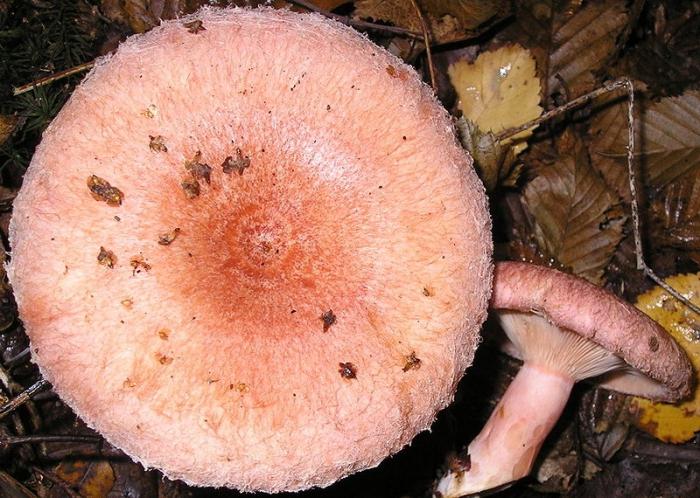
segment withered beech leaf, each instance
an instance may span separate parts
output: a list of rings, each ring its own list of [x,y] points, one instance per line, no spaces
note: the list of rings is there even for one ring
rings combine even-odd
[[[160,24],[163,20],[176,19],[196,11],[201,7],[211,5],[211,0],[101,0],[101,10],[106,17],[117,24],[128,25],[135,33],[142,33]],[[218,0],[214,3],[219,7],[235,5],[241,6],[246,5],[240,0]]]
[[[565,9],[559,2],[543,0],[524,0],[515,3],[515,13],[512,23],[496,36],[496,43],[516,42],[530,49],[535,56],[543,84],[543,97],[562,92],[570,99],[592,90],[597,84],[594,75],[607,66],[616,55],[624,42],[629,19],[626,3],[613,0],[604,0],[593,2],[571,2]]]
[[[491,192],[499,185],[503,184],[513,186],[517,181],[519,170],[514,167],[517,157],[515,149],[508,145],[504,145],[495,139],[493,133],[481,131],[478,126],[469,120],[462,117],[456,123],[462,145],[471,155],[487,191]]]
[[[561,154],[553,163],[540,166],[536,170],[537,176],[526,185],[522,199],[534,222],[534,237],[543,251],[588,280],[598,284],[602,283],[603,273],[622,237],[625,218],[619,199],[592,167],[585,149],[579,140],[569,136],[567,141],[570,152]]]
[[[692,173],[688,174],[669,184],[659,193],[650,205],[650,215],[649,226],[652,240],[654,245],[667,246],[694,253],[700,252],[700,168]]]
[[[642,398],[632,398],[634,424],[638,427],[664,442],[681,443],[692,440],[700,429],[700,389],[695,388],[691,397],[678,404],[656,402]],[[700,317],[674,299],[662,287],[658,286],[637,298],[636,306],[660,325],[673,337],[680,348],[685,352],[695,371],[695,385],[700,381],[700,341],[697,336],[700,325]],[[666,283],[696,304],[700,306],[700,273],[675,275],[665,279]],[[650,351],[658,350],[658,341],[645,341]]]
[[[643,101],[641,111],[637,115],[635,122],[637,137],[635,150],[642,181],[646,186],[658,190],[675,181],[682,179],[700,167],[700,91],[689,91],[680,96],[667,98],[654,103]],[[595,114],[591,122],[590,131],[592,138],[590,148],[593,164],[605,177],[609,184],[629,198],[626,151],[628,140],[627,117],[627,101],[622,101]]]
[[[700,33],[700,24],[697,19],[697,6],[691,3],[675,2],[668,4],[661,2],[651,7],[648,3],[643,2],[653,23],[653,36],[646,35],[628,48],[619,64],[619,73],[644,81],[654,95],[668,96],[681,94],[691,81],[697,81],[700,70],[700,59],[698,52],[697,40]]]
[[[528,50],[518,45],[507,45],[496,50],[484,52],[472,63],[461,60],[449,66],[448,73],[458,97],[458,106],[465,118],[473,122],[481,130],[495,134],[509,128],[516,127],[538,117],[542,112],[540,105],[540,82],[536,72],[535,61]],[[526,139],[532,134],[532,127],[507,141],[513,145],[515,156],[527,147]]]
[[[454,42],[475,36],[498,20],[510,13],[510,3],[503,0],[416,0],[428,25],[434,44],[440,44]],[[404,0],[356,0],[353,17],[385,22],[417,32],[421,32],[421,23],[411,2]]]

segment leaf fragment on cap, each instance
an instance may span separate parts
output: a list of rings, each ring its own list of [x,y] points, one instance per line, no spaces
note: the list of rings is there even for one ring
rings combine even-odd
[[[96,175],[90,175],[87,180],[87,186],[93,198],[100,201],[107,203],[108,205],[116,207],[121,205],[124,197],[123,192],[117,188],[112,186],[108,181]]]
[[[201,32],[206,30],[201,20],[197,19],[183,24],[184,27],[187,28],[188,32],[193,34],[197,34]]]
[[[99,264],[111,269],[116,265],[117,259],[113,251],[108,250],[101,246],[97,258]]]
[[[164,233],[160,234],[158,238],[158,244],[166,246],[171,244],[179,235],[181,231],[179,227],[174,228],[174,229]]]
[[[222,169],[225,174],[229,174],[235,171],[239,173],[242,176],[245,169],[249,167],[251,162],[249,157],[244,155],[241,150],[241,149],[237,147],[235,152],[235,156],[227,156],[222,164]]]
[[[165,143],[165,138],[161,135],[153,136],[149,135],[149,147],[152,151],[157,152],[169,152]]]
[[[211,174],[212,168],[208,164],[200,162],[202,156],[201,151],[197,151],[191,160],[185,161],[185,167],[190,173],[194,179],[199,180],[204,180],[207,184],[211,184]]]

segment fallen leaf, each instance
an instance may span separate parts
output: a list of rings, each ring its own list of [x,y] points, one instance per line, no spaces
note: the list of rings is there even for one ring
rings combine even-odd
[[[681,443],[691,440],[700,428],[700,391],[696,388],[700,381],[700,318],[692,311],[672,297],[658,286],[645,294],[638,297],[636,306],[652,318],[671,334],[676,341],[686,352],[694,368],[696,377],[696,387],[691,399],[675,405],[655,402],[641,398],[633,398],[633,405],[636,409],[635,425],[661,440],[666,442]],[[677,275],[664,280],[672,287],[693,303],[700,305],[700,273],[696,274]]]
[[[211,4],[210,0],[161,0],[157,1],[149,0],[102,0],[101,11],[108,19],[118,24],[129,26],[134,33],[143,33],[160,24],[161,20],[175,19],[194,12],[200,8]],[[221,7],[237,6],[241,7],[248,6],[255,6],[267,3],[263,1],[227,0],[216,0],[216,6]]]
[[[535,61],[528,50],[518,45],[508,45],[497,50],[481,53],[472,64],[462,60],[448,67],[448,73],[458,95],[458,106],[465,118],[473,122],[482,131],[495,133],[521,125],[540,116],[542,109],[540,105],[540,83],[536,72]],[[524,140],[532,134],[532,128],[513,137],[516,155],[526,148],[527,144]]]
[[[700,263],[700,169],[667,185],[656,197],[651,204],[649,221],[651,237],[654,246],[660,246],[673,247],[687,252],[695,261]]]
[[[626,151],[629,131],[628,126],[628,100],[618,95],[607,97],[607,99],[596,106],[589,128],[589,149],[592,165],[605,180],[607,184],[617,192],[625,201],[629,202],[631,198],[627,172]],[[641,145],[638,125],[635,132],[635,143],[637,148]],[[634,119],[637,123],[640,118],[639,105],[634,108]],[[624,157],[619,155],[620,151],[624,153]],[[615,156],[611,151],[616,151]]]
[[[467,39],[475,36],[499,19],[504,18],[510,11],[509,1],[497,0],[416,0],[427,23],[431,36],[431,41],[435,44],[442,44]],[[356,0],[353,17],[366,20],[381,21],[416,32],[421,33],[421,24],[416,11],[411,2],[407,0]]]
[[[700,166],[700,91],[690,91],[678,97],[665,98],[642,109],[635,123],[639,137],[635,151],[643,184],[654,189],[661,189],[670,183],[684,178]],[[614,188],[621,193],[627,190],[627,175],[626,150],[628,139],[626,116],[626,102],[622,102],[596,115],[593,119],[590,129],[592,140],[590,148],[594,165]]]
[[[547,97],[556,93],[564,94],[570,99],[591,91],[597,84],[595,76],[611,62],[624,42],[623,34],[628,27],[629,17],[626,3],[613,0],[604,0],[585,2],[570,2],[565,6],[555,0],[524,0],[516,3],[514,22],[496,37],[501,42],[516,42],[530,49],[535,56],[543,83],[543,96]]]
[[[473,158],[481,179],[487,191],[492,192],[498,185],[515,186],[521,169],[513,167],[517,158],[515,147],[504,145],[495,138],[493,133],[483,131],[470,120],[461,117],[456,123],[462,145],[470,154]]]
[[[601,284],[604,270],[622,239],[625,216],[622,211],[619,198],[609,188],[591,166],[588,156],[580,140],[569,134],[562,141],[558,158],[552,164],[536,167],[536,177],[526,185],[522,198],[525,206],[534,219],[534,235],[542,251],[548,254],[577,274],[596,284]]]
[[[0,145],[7,141],[17,129],[20,123],[20,119],[18,116],[8,115],[0,115]]]
[[[448,74],[458,96],[458,107],[464,115],[458,123],[463,145],[473,156],[487,190],[491,191],[500,183],[515,184],[519,171],[513,169],[517,155],[527,147],[526,139],[531,136],[534,127],[503,141],[496,140],[494,135],[504,130],[521,125],[539,116],[543,110],[540,106],[540,83],[536,74],[535,61],[527,50],[517,45],[510,45],[478,56],[474,62],[458,61],[448,67]]]
[[[619,74],[643,80],[654,94],[666,96],[679,94],[690,85],[697,84],[700,73],[700,55],[697,41],[700,37],[700,24],[697,17],[697,5],[684,2],[658,2],[644,11],[644,15],[635,31],[635,43],[621,61],[617,70]]]
[[[59,464],[55,470],[55,475],[70,485],[78,489],[80,496],[87,498],[100,498],[108,495],[114,486],[115,480],[114,470],[108,461],[102,460],[93,461],[77,460],[64,460]]]

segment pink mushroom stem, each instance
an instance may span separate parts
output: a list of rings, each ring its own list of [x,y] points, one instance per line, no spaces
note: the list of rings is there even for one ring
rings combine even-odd
[[[492,489],[527,476],[530,472],[544,440],[559,418],[566,404],[575,380],[568,375],[550,370],[537,364],[525,363],[501,399],[484,428],[468,447],[469,462],[463,472],[455,472],[441,482],[437,489],[443,498],[458,497],[485,490]]]

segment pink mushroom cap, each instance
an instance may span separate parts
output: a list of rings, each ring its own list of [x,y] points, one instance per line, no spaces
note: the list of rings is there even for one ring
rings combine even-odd
[[[685,353],[664,329],[641,311],[611,293],[580,278],[547,267],[518,262],[500,262],[496,265],[495,282],[491,305],[494,310],[509,310],[535,314],[560,328],[569,330],[601,346],[624,360],[630,368],[616,370],[605,375],[595,382],[603,387],[625,393],[669,402],[673,402],[688,396],[692,387],[692,367]],[[520,356],[510,347],[507,351],[515,356]]]
[[[169,22],[123,43],[115,55],[100,60],[44,134],[16,200],[11,228],[12,258],[8,271],[37,364],[63,400],[109,441],[141,463],[192,484],[275,492],[327,485],[355,471],[374,466],[429,427],[437,412],[451,401],[457,381],[471,363],[490,295],[492,247],[486,197],[470,160],[455,139],[450,117],[411,68],[348,27],[315,15],[265,9],[203,10],[182,20]]]

